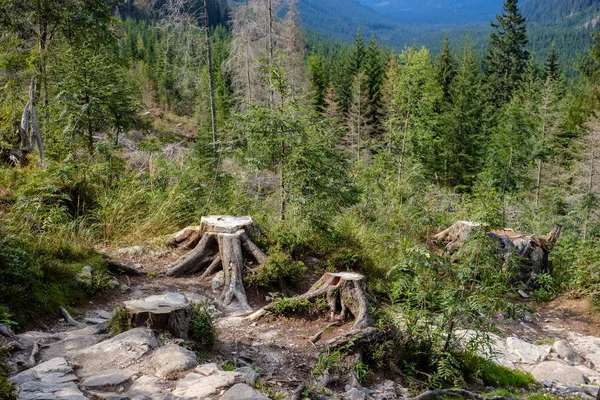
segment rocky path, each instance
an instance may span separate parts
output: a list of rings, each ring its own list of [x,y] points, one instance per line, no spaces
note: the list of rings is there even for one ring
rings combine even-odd
[[[15,372],[13,379],[21,387],[21,399],[37,399],[176,400],[197,399],[220,400],[241,400],[288,399],[309,378],[326,341],[352,329],[352,322],[326,330],[329,323],[325,318],[302,319],[266,317],[257,322],[250,321],[234,310],[221,310],[217,313],[218,341],[214,348],[194,352],[187,349],[186,341],[144,328],[135,328],[111,338],[106,332],[106,322],[116,306],[128,300],[179,293],[185,302],[211,301],[219,292],[219,281],[201,282],[198,277],[182,278],[169,278],[162,275],[166,265],[178,256],[142,248],[124,249],[119,255],[130,264],[137,263],[148,275],[137,277],[121,277],[117,288],[94,299],[78,308],[74,322],[60,319],[43,331],[31,331],[4,338],[14,348],[10,362]],[[596,398],[600,384],[600,341],[597,317],[572,307],[565,310],[564,304],[551,304],[541,311],[524,316],[520,321],[502,323],[499,335],[492,335],[492,345],[485,355],[493,357],[499,364],[531,373],[547,390],[564,397]],[[393,400],[405,398],[407,392],[393,382],[377,377],[368,388],[353,388],[341,382],[334,390],[332,398]],[[261,294],[248,292],[251,304],[255,309],[265,304]],[[320,343],[314,344],[309,341],[310,337],[321,330],[325,330]],[[456,332],[467,340],[473,331]]]

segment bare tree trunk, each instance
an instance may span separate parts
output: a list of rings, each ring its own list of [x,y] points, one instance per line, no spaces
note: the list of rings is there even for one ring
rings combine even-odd
[[[212,50],[210,32],[210,21],[208,5],[208,0],[204,0],[205,14],[205,21],[207,52],[207,65],[209,78],[210,94],[211,117],[212,121],[212,126],[213,144],[215,153],[218,153],[217,131],[216,111],[215,98],[215,92],[213,71],[212,56]]]
[[[274,63],[274,54],[273,31],[273,19],[272,0],[267,0],[268,10],[268,41],[269,63],[269,68],[273,67]],[[274,103],[274,92],[272,88],[269,89],[270,92],[269,95],[270,104],[273,105]]]
[[[594,176],[595,170],[594,172],[595,156],[595,149],[592,149],[591,153],[590,166],[590,172],[588,184],[588,193],[591,194],[593,193],[593,182]],[[586,213],[586,218],[584,226],[584,232],[583,239],[586,240],[587,238],[588,231],[588,227],[591,217],[591,210],[588,209]]]

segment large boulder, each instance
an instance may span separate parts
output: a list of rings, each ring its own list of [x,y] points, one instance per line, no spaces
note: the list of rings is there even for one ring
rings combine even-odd
[[[79,351],[72,356],[72,364],[78,367],[78,374],[83,377],[87,377],[97,375],[109,370],[123,369],[131,366],[136,363],[139,359],[150,351],[160,346],[160,343],[155,336],[151,329],[136,328],[125,332],[107,340],[85,349]]]
[[[551,346],[541,346],[535,345],[514,337],[509,337],[506,341],[507,348],[512,352],[519,357],[521,362],[527,364],[534,364],[545,361],[551,350]]]
[[[178,373],[188,370],[197,366],[197,358],[195,353],[175,344],[170,344],[159,349],[154,352],[151,358],[150,363],[156,371],[155,373],[157,377],[165,379],[173,378]]]
[[[579,385],[586,384],[583,373],[576,368],[556,361],[546,361],[536,366],[531,372],[532,376],[539,382],[549,381],[550,382],[559,382],[563,384]]]
[[[560,358],[568,361],[575,364],[582,364],[585,360],[573,349],[569,343],[563,340],[558,340],[553,344],[552,349]]]
[[[179,398],[184,399],[202,399],[218,393],[222,389],[230,387],[239,379],[241,374],[234,372],[219,370],[215,363],[198,366],[193,372],[188,374],[182,379],[178,381],[174,390],[173,394]]]
[[[19,385],[21,391],[19,399],[24,400],[31,400],[35,399],[50,400],[86,400],[86,398],[74,382],[79,378],[73,374],[73,369],[65,359],[59,357],[50,360],[18,374],[10,379]]]
[[[269,398],[257,390],[246,384],[242,383],[238,383],[229,389],[219,400],[270,400]]]

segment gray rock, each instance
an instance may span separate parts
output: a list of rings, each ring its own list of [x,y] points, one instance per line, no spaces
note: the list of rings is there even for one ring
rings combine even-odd
[[[543,362],[535,367],[531,372],[532,376],[539,382],[547,381],[558,382],[567,385],[577,385],[584,384],[585,380],[583,375],[577,368],[554,361],[546,361],[548,362]]]
[[[24,383],[20,387],[21,391],[19,397],[20,400],[89,400],[79,389],[76,384],[72,382],[60,383],[54,383],[33,381]]]
[[[176,386],[173,392],[174,395],[183,399],[189,399],[204,398],[216,394],[220,390],[231,386],[240,378],[240,374],[236,372],[222,371],[217,368],[216,364],[206,364],[196,368],[193,372],[188,374],[182,379],[176,382]]]
[[[177,373],[182,372],[197,366],[197,358],[195,353],[175,344],[170,344],[155,351],[152,356],[150,362],[156,372],[156,376],[163,378],[171,378]]]
[[[125,284],[122,284],[120,288],[121,292],[123,292],[123,293],[131,291],[131,287]]]
[[[575,364],[581,364],[585,361],[567,342],[563,340],[559,340],[553,344],[552,349],[560,358],[568,361]]]
[[[351,389],[344,393],[343,395],[343,399],[348,400],[365,400],[366,396],[365,392],[359,389],[355,388],[351,388]]]
[[[101,324],[107,321],[107,319],[101,318],[84,318],[84,322],[85,322],[89,324],[96,325]]]
[[[596,398],[600,389],[600,387],[595,385],[583,385],[581,386],[585,391],[585,392],[592,396],[592,397]]]
[[[168,391],[166,387],[156,378],[149,376],[142,376],[134,381],[126,394],[132,400],[136,399],[139,400],[172,400],[173,396]]]
[[[110,285],[112,289],[114,289],[120,286],[120,282],[116,278],[112,278],[110,281]]]
[[[18,374],[11,378],[10,380],[20,385],[29,382],[33,382],[37,381],[45,383],[60,384],[74,381],[79,378],[73,374],[73,370],[65,358],[57,357],[36,366]]]
[[[224,285],[224,272],[222,271],[218,271],[214,276],[212,280],[212,289],[215,290],[219,289],[220,288]]]
[[[238,383],[229,389],[226,393],[221,396],[220,400],[270,400],[269,398],[257,390],[246,384],[242,383]]]
[[[111,388],[115,388],[128,383],[131,380],[132,374],[125,372],[113,371],[89,377],[84,380],[81,385],[87,388],[94,389]]]
[[[126,248],[122,248],[115,251],[114,254],[124,256],[131,256],[129,257],[139,256],[143,255],[143,254],[145,250],[145,246],[141,245],[139,246],[135,246]]]
[[[152,330],[140,328],[135,328],[118,335],[112,338],[76,352],[72,357],[72,363],[80,368],[78,372],[82,377],[86,377],[100,374],[108,370],[114,370],[128,367],[134,364],[143,356],[151,350],[160,346],[160,342],[156,338]]]
[[[253,368],[249,367],[243,367],[235,369],[235,372],[237,372],[241,374],[241,380],[245,383],[249,385],[251,385],[257,382],[259,378],[259,375]]]
[[[586,379],[586,383],[590,383],[591,382],[596,383],[600,383],[600,372],[591,369],[583,365],[576,365],[575,368],[581,372],[584,376],[584,379]]]
[[[88,391],[87,393],[92,396],[92,398],[99,400],[129,400],[129,397],[109,392],[93,391]]]
[[[84,266],[78,275],[77,273],[76,279],[81,282],[90,285],[92,284],[92,276],[93,268],[90,266],[85,266],[85,268]]]
[[[513,337],[509,337],[506,341],[507,348],[520,358],[521,362],[528,364],[533,364],[538,363],[544,361],[547,357],[551,350],[551,346],[539,346],[529,343],[517,338]]]
[[[373,388],[374,392],[371,396],[376,400],[389,400],[398,399],[399,397],[397,390],[398,386],[394,381],[388,380],[374,387]]]
[[[97,315],[101,318],[107,319],[108,320],[112,318],[113,314],[114,313],[103,310],[96,310],[95,313]]]

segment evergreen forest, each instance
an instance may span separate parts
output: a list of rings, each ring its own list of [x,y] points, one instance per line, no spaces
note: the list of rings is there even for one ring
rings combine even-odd
[[[518,0],[506,0],[484,34],[453,31],[432,35],[431,45],[396,47],[388,40],[398,28],[389,29],[387,36],[360,21],[313,30],[306,18],[329,18],[313,0],[153,0],[0,0],[0,325],[18,333],[49,328],[61,309],[76,314],[75,308],[120,292],[109,253],[142,245],[154,256],[170,248],[158,239],[200,222],[202,217],[212,215],[249,216],[261,226],[255,242],[269,258],[262,269],[243,278],[252,305],[275,299],[275,314],[293,320],[298,312],[306,318],[307,330],[327,304],[311,305],[293,296],[306,291],[324,273],[353,272],[365,277],[367,297],[378,305],[372,328],[386,336],[354,360],[354,338],[338,349],[321,347],[309,369],[319,384],[306,382],[296,398],[339,398],[324,377],[346,369],[365,387],[386,378],[400,383],[414,399],[463,397],[554,399],[529,373],[494,364],[481,353],[504,322],[525,323],[538,309],[571,298],[586,304],[590,321],[600,320],[600,63],[600,34],[591,27],[578,31],[563,21],[563,9],[525,2],[526,19]],[[529,255],[498,252],[498,242],[487,233],[507,228],[541,237],[557,226],[563,229],[555,245],[545,247],[545,270],[523,273]],[[0,399],[19,398],[10,362],[13,350],[0,331],[0,388]],[[458,221],[473,222],[473,234],[456,251],[433,237]],[[252,386],[270,399],[286,399],[285,386],[258,380]],[[142,278],[160,287],[164,274],[157,268]],[[460,329],[478,333],[466,343],[453,335]],[[81,273],[90,265],[94,271],[90,282],[82,282]],[[224,331],[210,332],[211,343],[228,334]],[[242,365],[237,357],[219,368]],[[198,357],[212,351],[205,346]]]

